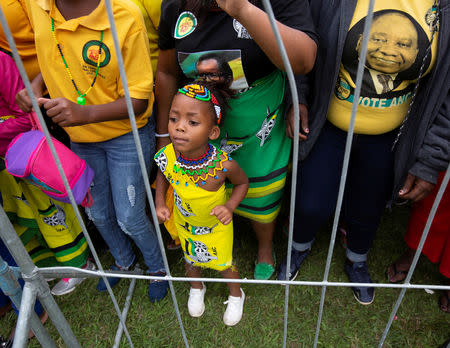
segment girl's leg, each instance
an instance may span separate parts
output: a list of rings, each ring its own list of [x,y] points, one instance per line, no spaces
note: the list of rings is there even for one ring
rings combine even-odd
[[[186,262],[185,263],[185,267],[186,275],[191,278],[200,278],[201,276],[201,268],[199,267],[194,266]],[[190,283],[192,288],[197,289],[203,289],[204,286],[202,282],[196,281],[191,281]]]
[[[223,277],[229,279],[240,279],[240,277],[237,268],[233,266],[221,272],[220,272]],[[240,285],[240,283],[233,282],[231,283],[227,283],[229,289],[230,295],[230,296],[237,297],[241,297],[242,295]]]
[[[272,265],[274,265],[272,250],[272,244],[274,232],[275,230],[276,220],[272,222],[268,223],[263,223],[252,220],[251,219],[251,223],[256,235],[258,242],[258,263],[266,263]]]

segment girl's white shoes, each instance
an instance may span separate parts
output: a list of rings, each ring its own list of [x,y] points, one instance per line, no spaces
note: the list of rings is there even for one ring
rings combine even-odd
[[[203,285],[202,289],[196,289],[191,287],[190,289],[188,303],[188,308],[189,314],[193,317],[200,317],[204,313],[205,307],[204,300],[204,296],[206,291],[206,287],[203,283],[202,285]]]
[[[241,288],[241,297],[229,296],[227,301],[223,303],[228,305],[223,317],[224,324],[228,326],[233,326],[239,323],[242,317],[243,313],[243,307],[245,299],[245,294]],[[206,291],[206,287],[203,283],[202,289],[196,289],[191,287],[189,292],[188,307],[189,314],[193,317],[201,317],[205,311],[204,296]]]
[[[237,297],[229,296],[227,301],[223,303],[228,305],[225,312],[223,318],[225,325],[229,326],[233,326],[237,324],[241,320],[243,312],[243,307],[245,299],[245,294],[241,288],[241,297]]]

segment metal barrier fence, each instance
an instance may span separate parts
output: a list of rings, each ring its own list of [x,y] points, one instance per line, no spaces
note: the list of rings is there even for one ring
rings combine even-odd
[[[36,100],[4,14],[0,7],[0,21],[9,43],[15,61],[28,93],[32,98],[33,108],[37,114],[47,140],[82,230],[99,271],[92,271],[70,267],[37,268],[33,263],[1,206],[0,209],[0,236],[7,246],[20,268],[9,267],[0,257],[0,286],[20,310],[13,347],[17,348],[26,346],[30,325],[42,347],[57,347],[33,310],[36,297],[40,300],[67,347],[80,347],[78,341],[51,294],[45,277],[103,277],[116,277],[132,279],[122,312],[108,282],[105,283],[120,322],[116,335],[114,347],[118,347],[123,331],[131,348],[133,344],[125,323],[136,280],[160,280],[160,277],[149,276],[136,272],[125,272],[119,273],[104,271],[75,201]],[[327,287],[340,287],[367,286],[367,283],[329,282],[328,278],[342,204],[353,136],[355,120],[363,77],[364,61],[360,59],[358,67],[355,92],[347,138],[339,191],[323,281],[289,281],[175,277],[171,276],[159,225],[155,223],[155,227],[167,274],[171,296],[185,346],[189,347],[188,341],[180,313],[174,288],[173,281],[187,282],[194,281],[229,283],[285,285],[284,327],[283,338],[283,348],[287,343],[288,311],[290,286],[320,286],[322,290],[314,342],[317,348]],[[412,263],[403,284],[376,283],[370,285],[376,288],[400,288],[401,291],[391,313],[378,346],[383,346],[395,316],[407,289],[417,289],[450,290],[450,286],[413,284],[410,282],[439,204],[450,179],[450,165],[449,165],[433,205]],[[137,129],[134,112],[131,102],[126,76],[110,0],[105,0],[108,17],[111,27],[129,116],[153,221],[157,221],[154,203]],[[272,28],[279,46],[291,90],[296,91],[294,76],[278,30],[269,0],[263,0],[264,7],[269,16]],[[293,162],[289,226],[287,257],[289,271],[293,236],[294,212],[297,170],[297,160]],[[374,0],[370,0],[364,28],[361,56],[366,57],[370,28],[373,17]],[[299,117],[298,98],[296,93],[292,93],[295,123],[294,134],[299,133]],[[294,137],[293,146],[293,159],[298,158],[298,137]],[[16,280],[20,275],[25,281],[23,292]]]

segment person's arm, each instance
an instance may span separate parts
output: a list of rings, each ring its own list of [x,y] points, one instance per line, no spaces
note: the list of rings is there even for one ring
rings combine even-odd
[[[169,208],[167,207],[165,199],[167,191],[169,184],[167,180],[161,171],[162,170],[158,170],[156,178],[155,206],[157,218],[159,223],[162,223],[169,220],[171,213]]]
[[[170,142],[170,138],[167,136],[168,132],[168,117],[172,101],[173,98],[177,91],[178,71],[177,63],[175,57],[175,49],[169,49],[167,50],[160,50],[156,75],[155,92],[157,105],[156,128],[156,133],[160,135],[165,135],[162,137],[157,137],[157,150],[165,146]]]
[[[221,223],[225,225],[229,224],[232,220],[232,215],[234,211],[238,206],[245,196],[248,190],[249,186],[249,182],[248,178],[244,172],[234,160],[223,163],[226,170],[227,168],[226,175],[227,179],[233,184],[233,189],[230,197],[227,202],[223,205],[218,205],[212,209],[210,215],[215,215]]]
[[[47,115],[52,119],[52,121],[62,127],[78,126],[81,125],[128,118],[128,112],[125,98],[120,98],[111,103],[96,105],[79,105],[65,98],[48,99],[46,98],[39,98],[38,101],[47,111]],[[148,103],[148,99],[137,99],[131,98],[133,108],[136,115],[140,115],[146,110]]]
[[[423,144],[418,153],[416,162],[409,171],[407,178],[402,188],[399,193],[399,198],[407,199],[416,202],[426,197],[433,189],[437,181],[438,173],[446,169],[450,160],[450,139],[449,135],[450,123],[450,94],[448,94],[433,123],[428,130],[424,140]]]
[[[275,37],[267,14],[263,11],[246,0],[216,0],[217,4],[226,12],[241,23],[275,66],[282,70],[285,70]],[[277,26],[284,43],[293,71],[297,74],[304,74],[310,71],[314,64],[316,56],[317,46],[315,42],[308,35],[301,31],[287,26],[277,21]]]

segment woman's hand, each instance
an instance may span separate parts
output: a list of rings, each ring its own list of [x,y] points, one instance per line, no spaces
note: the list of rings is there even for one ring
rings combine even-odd
[[[431,193],[435,186],[435,185],[411,174],[408,175],[403,186],[399,192],[399,197],[405,199],[410,200],[413,202],[417,202],[423,199]]]
[[[307,106],[303,104],[299,104],[300,122],[300,131],[298,135],[299,137],[299,141],[305,141],[309,132],[308,121],[308,111]],[[293,139],[294,135],[294,109],[292,105],[288,112],[286,119],[286,135],[292,139]]]

